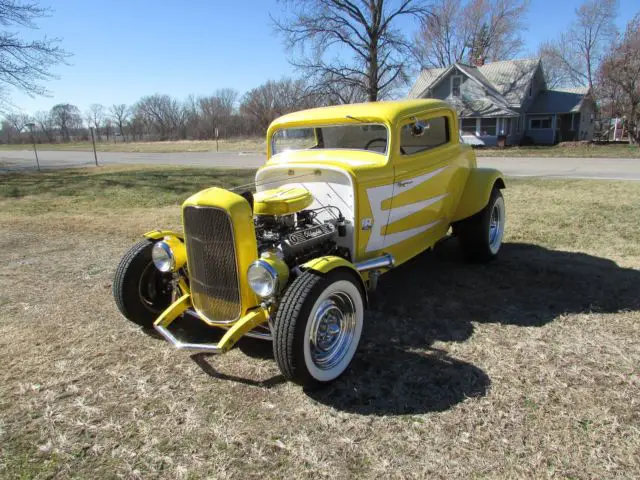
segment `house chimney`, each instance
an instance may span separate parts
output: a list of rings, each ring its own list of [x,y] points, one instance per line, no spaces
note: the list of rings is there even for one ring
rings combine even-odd
[[[479,67],[484,65],[485,61],[484,57],[481,55],[477,57],[475,61],[475,66]]]

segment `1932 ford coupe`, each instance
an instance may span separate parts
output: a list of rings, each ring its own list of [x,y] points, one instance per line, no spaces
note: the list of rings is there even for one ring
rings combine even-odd
[[[357,349],[365,321],[364,314],[370,292],[375,291],[380,275],[430,248],[452,229],[467,257],[474,262],[494,259],[501,246],[505,223],[504,180],[498,170],[477,167],[474,152],[460,141],[457,116],[448,104],[434,100],[412,100],[326,107],[292,113],[274,120],[267,132],[267,163],[256,172],[255,184],[244,190],[206,189],[188,198],[182,206],[183,232],[152,230],[123,257],[114,276],[113,291],[117,305],[126,318],[144,327],[153,328],[177,348],[212,353],[226,353],[243,335],[272,341],[275,360],[286,378],[311,388],[333,381],[347,369]],[[177,338],[171,322],[185,314],[197,318],[209,326],[227,330],[218,343],[186,343]]]

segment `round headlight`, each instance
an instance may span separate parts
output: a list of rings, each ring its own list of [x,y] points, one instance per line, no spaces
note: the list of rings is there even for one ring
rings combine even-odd
[[[175,266],[175,259],[171,247],[167,243],[163,241],[159,241],[154,244],[152,248],[152,258],[153,262],[157,269],[163,272],[169,272],[173,270]]]
[[[252,290],[259,296],[264,298],[273,295],[276,291],[278,280],[278,275],[275,269],[265,261],[259,260],[250,265],[247,274],[247,279]]]

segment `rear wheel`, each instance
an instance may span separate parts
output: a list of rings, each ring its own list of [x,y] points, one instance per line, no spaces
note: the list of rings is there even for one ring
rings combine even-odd
[[[463,251],[468,260],[475,262],[485,262],[494,259],[501,248],[504,232],[506,217],[504,198],[499,189],[494,188],[487,206],[481,211],[475,215],[459,222],[454,227],[454,232],[459,239]]]
[[[348,367],[356,352],[363,329],[364,307],[364,296],[358,281],[350,271],[335,271],[323,276],[313,272],[305,272],[294,281],[287,290],[279,306],[274,320],[273,337],[274,357],[285,377],[308,388],[316,388],[337,379]]]
[[[154,242],[146,239],[135,244],[122,258],[116,270],[113,283],[113,293],[116,304],[121,313],[129,320],[145,328],[151,328],[155,320],[171,304],[172,274],[160,272],[155,266],[152,260],[151,252]]]

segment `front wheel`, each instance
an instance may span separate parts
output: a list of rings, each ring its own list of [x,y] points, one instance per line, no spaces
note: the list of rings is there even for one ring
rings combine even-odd
[[[352,360],[357,349],[363,328],[364,308],[364,296],[358,281],[350,271],[337,271],[324,275],[309,271],[299,276],[288,288],[280,303],[274,320],[273,335],[274,356],[279,367],[285,377],[307,388],[316,388],[337,379],[347,368]]]
[[[145,328],[152,328],[153,323],[162,312],[171,304],[172,274],[160,272],[155,266],[152,259],[151,252],[154,242],[147,239],[134,244],[122,258],[116,270],[113,283],[113,295],[117,306],[121,313],[129,320]]]

